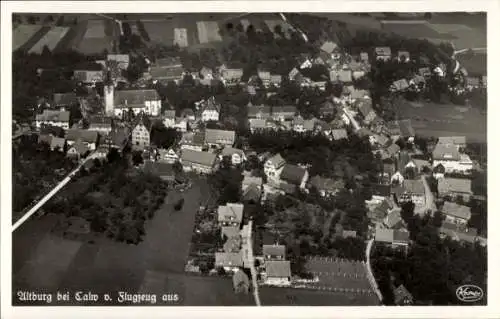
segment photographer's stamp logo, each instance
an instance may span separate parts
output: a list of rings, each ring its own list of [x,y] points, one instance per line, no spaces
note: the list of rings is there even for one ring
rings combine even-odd
[[[474,302],[478,301],[482,299],[484,294],[482,289],[480,287],[473,285],[463,285],[459,287],[458,287],[456,291],[456,295],[459,300],[465,302]]]

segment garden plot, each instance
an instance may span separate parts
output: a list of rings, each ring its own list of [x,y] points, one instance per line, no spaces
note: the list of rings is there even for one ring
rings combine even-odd
[[[116,33],[114,29],[116,27],[112,21],[102,20],[90,20],[86,22],[85,30],[83,37],[80,41],[75,41],[74,48],[80,52],[84,54],[94,54],[103,52],[105,50],[112,53],[114,44],[114,42],[117,46]]]
[[[21,47],[23,45],[35,35],[42,27],[43,26],[37,25],[19,25],[13,30],[12,39],[12,50],[14,51]]]
[[[174,25],[172,21],[145,21],[143,20],[141,21],[144,26],[145,31],[151,41],[151,42],[158,43],[165,45],[172,45],[174,42]]]
[[[45,34],[29,51],[29,53],[41,53],[44,47],[47,46],[49,50],[53,50],[69,30],[69,27],[54,27]]]
[[[105,30],[105,21],[103,20],[89,20],[87,25],[87,29],[85,33],[84,38],[102,38],[106,37]]]
[[[288,24],[281,20],[265,20],[265,23],[269,30],[275,34],[275,36],[277,35],[275,31],[276,27],[279,26],[280,26],[282,31],[286,38],[290,39],[290,27]]]
[[[202,44],[212,42],[218,42],[222,41],[218,24],[216,21],[197,21],[197,25],[198,37],[200,44]]]
[[[188,40],[188,33],[186,28],[175,28],[174,31],[174,38],[173,43],[178,45],[180,48],[184,48],[188,46],[189,45]]]

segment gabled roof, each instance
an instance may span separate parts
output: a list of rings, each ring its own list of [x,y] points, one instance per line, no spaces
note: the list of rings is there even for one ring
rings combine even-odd
[[[224,69],[222,72],[222,77],[227,80],[240,80],[243,75],[243,69],[237,68],[239,69]]]
[[[268,71],[258,70],[258,72],[257,74],[260,79],[264,81],[270,81],[271,77],[271,73]]]
[[[156,60],[154,64],[156,66],[167,68],[178,67],[182,67],[182,62],[180,57],[164,57],[166,58],[161,58]]]
[[[217,144],[223,142],[221,143],[228,144],[234,144],[236,135],[235,131],[229,130],[209,129],[205,129],[205,141],[206,143]]]
[[[156,90],[148,89],[142,90],[127,90],[115,91],[114,101],[115,107],[123,108],[134,107],[144,107],[146,101],[155,101],[160,100],[159,95]]]
[[[442,194],[455,193],[472,194],[472,183],[470,179],[448,178],[438,179],[438,193]]]
[[[283,258],[284,259],[285,258],[286,248],[284,245],[263,245],[263,247],[262,249],[264,257],[269,256],[279,256]]]
[[[366,100],[362,99],[364,100],[358,100],[356,103],[357,106],[359,111],[364,117],[368,116],[369,113],[373,111],[372,105],[371,104],[371,100]]]
[[[284,114],[295,115],[297,112],[297,108],[298,107],[289,105],[290,106],[275,106],[271,108],[272,114]]]
[[[42,114],[37,114],[36,116],[36,120],[39,121],[48,122],[46,121],[53,122],[69,122],[70,113],[69,111],[51,110],[44,110]]]
[[[271,114],[271,107],[269,106],[252,106],[254,105],[247,107],[247,111],[248,117],[256,117],[259,115],[262,117],[269,117]]]
[[[168,68],[155,66],[151,66],[149,73],[153,79],[166,80],[172,80],[181,78],[183,75],[184,69],[181,67],[176,67]]]
[[[65,142],[65,140],[66,139],[53,136],[51,139],[50,144],[51,149],[60,148],[61,152],[64,148]]]
[[[285,164],[280,176],[280,179],[289,183],[297,185],[300,185],[307,171],[307,170],[296,165],[289,164]]]
[[[175,119],[176,113],[176,111],[174,110],[165,110],[163,114],[163,117],[166,118],[171,119]]]
[[[446,144],[438,143],[434,149],[432,153],[432,156],[434,160],[452,160],[457,161],[460,159],[460,155],[459,150],[457,145],[453,144]]]
[[[278,153],[271,157],[272,158],[267,159],[267,162],[270,162],[273,166],[278,168],[286,164],[286,162],[280,154]]]
[[[408,82],[406,79],[402,79],[394,81],[392,85],[395,90],[400,91],[407,89],[409,87],[409,83]]]
[[[399,120],[399,123],[401,134],[404,137],[414,137],[415,135],[415,131],[412,126],[411,120],[410,119],[406,119],[404,120]]]
[[[378,228],[380,227],[376,228],[375,241],[379,242],[390,243],[408,243],[409,241],[409,234],[407,231],[403,231],[390,229]]]
[[[233,154],[237,154],[241,156],[245,155],[244,154],[243,150],[231,147],[226,147],[224,148],[223,148],[220,155],[224,157],[225,156],[232,156]]]
[[[267,126],[267,120],[265,119],[257,119],[253,118],[248,120],[250,128],[253,129],[265,129]]]
[[[73,144],[72,148],[74,148],[78,154],[83,155],[90,150],[89,149],[81,140],[78,141],[74,143],[76,144]]]
[[[411,303],[413,301],[413,297],[411,293],[402,285],[399,286],[399,287],[394,290],[394,300],[395,304],[400,304],[405,302],[405,300],[407,300]]]
[[[98,133],[99,132],[80,129],[70,129],[66,131],[66,140],[73,141],[81,140],[82,142],[91,143],[96,143],[98,138]]]
[[[181,158],[182,162],[194,163],[199,164],[204,166],[208,166],[212,167],[215,163],[216,157],[216,155],[210,152],[197,151],[188,149],[183,149],[181,153]]]
[[[384,220],[385,225],[389,228],[393,228],[399,224],[399,223],[402,219],[400,214],[401,212],[401,208],[395,208],[391,210],[386,217],[385,222]]]
[[[218,267],[239,267],[243,266],[243,261],[241,252],[233,253],[235,252],[216,252],[215,255],[215,265]]]
[[[74,104],[78,102],[78,97],[77,99],[76,93],[72,92],[68,93],[54,93],[54,97],[53,98],[55,107],[56,106],[68,106]]]
[[[391,48],[389,47],[376,47],[375,50],[375,54],[378,56],[390,56],[391,54]]]
[[[204,105],[203,111],[209,110],[210,111],[215,111],[220,112],[220,104],[216,103],[215,99],[216,98],[212,97],[208,99]]]
[[[254,184],[250,184],[243,192],[243,200],[246,201],[253,201],[258,202],[261,197],[262,193],[261,189],[258,185]]]
[[[390,185],[372,184],[371,187],[373,195],[385,197],[389,197],[391,193],[391,190]]]
[[[252,185],[262,186],[263,182],[263,181],[262,177],[249,176],[245,175],[242,182],[242,185],[247,186],[254,184]]]
[[[439,137],[438,140],[438,144],[448,144],[461,145],[465,145],[466,143],[466,137],[464,136],[451,136],[447,137]]]
[[[339,179],[335,180],[330,178],[325,178],[318,175],[316,175],[310,179],[309,184],[319,190],[323,190],[325,191],[332,192],[336,191],[345,187],[345,183],[343,180]]]
[[[108,117],[100,116],[95,116],[89,119],[89,127],[111,127],[112,123],[112,118]]]
[[[228,203],[224,206],[222,206],[222,205],[218,207],[218,222],[229,221],[241,223],[243,217],[243,213],[244,205],[239,203]]]
[[[471,216],[471,211],[470,207],[462,205],[457,204],[452,202],[445,201],[441,210],[442,210],[443,214],[466,220],[470,220]]]
[[[335,43],[331,41],[324,42],[320,49],[330,54],[333,53],[334,50],[338,48],[338,45]]]
[[[387,153],[392,156],[396,155],[399,152],[400,148],[397,144],[393,143],[395,144],[392,144],[388,147],[386,149]]]
[[[265,262],[266,274],[267,277],[277,277],[281,278],[286,277],[291,277],[291,274],[290,261],[274,260],[270,260],[272,261],[267,261]]]
[[[195,115],[193,110],[189,108],[184,108],[181,112],[181,116],[179,116],[183,118],[188,117],[194,117]]]
[[[221,229],[221,234],[229,239],[229,238],[236,237],[240,235],[240,228],[235,226],[222,226]]]

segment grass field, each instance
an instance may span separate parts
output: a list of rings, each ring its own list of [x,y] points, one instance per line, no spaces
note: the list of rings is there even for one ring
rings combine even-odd
[[[478,110],[473,108],[467,109],[455,105],[445,104],[423,103],[421,107],[413,107],[409,104],[400,105],[399,112],[401,118],[410,118],[417,135],[424,136],[450,136],[457,135],[466,136],[472,142],[486,142],[487,134],[487,117]]]
[[[81,23],[79,27],[78,33],[73,41],[73,48],[84,54],[95,54],[100,53],[107,49],[108,53],[113,51],[113,43],[118,41],[118,35],[117,26],[113,21],[100,19],[94,19]]]
[[[97,293],[111,293],[115,301],[117,291],[126,291],[132,293],[149,290],[153,293],[160,291],[164,293],[177,293],[181,299],[171,305],[254,305],[252,295],[237,296],[233,294],[231,279],[191,276],[182,273],[189,251],[189,247],[194,224],[194,217],[200,203],[208,193],[208,186],[199,181],[184,193],[171,192],[167,197],[165,204],[155,213],[155,217],[146,225],[146,235],[143,241],[136,246],[105,240],[90,243],[65,239],[56,236],[49,231],[54,228],[57,219],[55,215],[48,215],[27,222],[13,234],[13,293],[21,289],[30,289],[40,291],[66,290],[72,292],[79,290]],[[181,195],[186,199],[182,211],[174,211],[173,205]],[[14,305],[24,304],[13,299]],[[91,305],[104,305],[98,302]]]

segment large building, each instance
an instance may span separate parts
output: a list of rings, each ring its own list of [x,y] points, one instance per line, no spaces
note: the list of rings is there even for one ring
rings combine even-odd
[[[114,110],[114,115],[118,117],[122,117],[124,113],[131,109],[136,116],[142,112],[150,116],[159,116],[161,111],[161,99],[156,90],[146,89],[140,89],[138,90],[131,90],[115,91],[113,100],[114,104],[113,108]],[[107,110],[111,108],[106,105]]]

